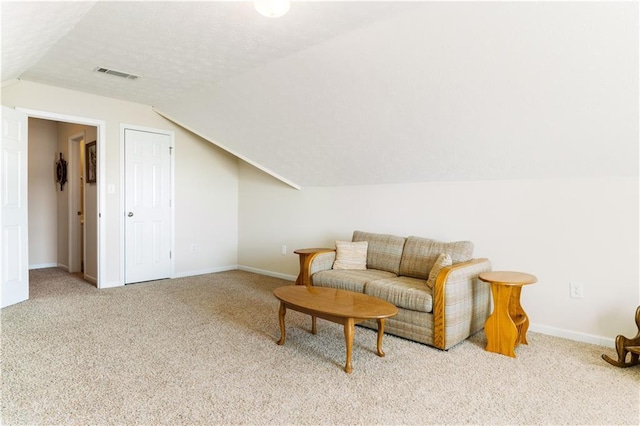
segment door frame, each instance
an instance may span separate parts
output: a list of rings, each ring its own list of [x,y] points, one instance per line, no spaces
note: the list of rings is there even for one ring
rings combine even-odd
[[[171,254],[170,261],[170,278],[175,277],[175,249],[174,245],[175,241],[175,175],[175,132],[167,130],[129,124],[120,123],[120,181],[122,186],[120,192],[120,250],[121,255],[120,264],[120,282],[125,286],[126,251],[125,253],[126,241],[125,219],[126,213],[125,197],[126,193],[125,158],[125,130],[130,130],[147,132],[165,135],[170,137],[170,147],[171,151],[170,160],[170,174],[169,178],[170,182],[170,224],[171,228],[170,237],[170,250]]]
[[[69,257],[68,261],[70,272],[83,272],[83,278],[87,278],[81,267],[76,271],[75,264],[82,265],[82,259],[86,259],[86,244],[85,233],[74,224],[77,216],[76,209],[72,209],[73,206],[79,206],[84,214],[85,209],[84,200],[84,193],[82,197],[83,201],[81,207],[78,202],[80,194],[84,192],[84,173],[79,172],[79,166],[82,162],[80,156],[80,145],[86,142],[86,133],[83,131],[68,138],[68,185],[69,189],[68,198],[68,249]],[[78,238],[77,232],[82,233],[82,253],[73,249]],[[79,185],[79,177],[83,175],[83,184]],[[79,262],[75,255],[76,252],[80,258]]]
[[[97,260],[97,288],[106,288],[106,273],[107,269],[106,256],[106,193],[105,189],[106,185],[106,121],[90,118],[17,107],[15,109],[27,114],[27,118],[34,118],[71,123],[97,127],[97,168],[96,172],[97,178],[97,192],[98,204],[97,209],[98,213],[97,246],[98,253]]]

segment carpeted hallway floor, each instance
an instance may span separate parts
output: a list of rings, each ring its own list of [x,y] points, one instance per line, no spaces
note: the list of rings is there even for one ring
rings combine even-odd
[[[483,331],[446,352],[389,335],[384,340],[385,359],[375,355],[376,332],[356,327],[352,375],[343,373],[345,353],[342,327],[319,319],[317,336],[309,334],[310,317],[291,311],[287,312],[287,343],[278,347],[279,328],[277,318],[278,303],[271,293],[276,286],[293,284],[288,281],[237,271],[132,285],[120,288],[100,290],[57,268],[31,271],[31,300],[2,310],[2,424],[156,425],[161,424],[606,424],[640,424],[640,367],[619,370],[599,359],[603,351],[615,357],[614,350],[529,332],[530,345],[516,348],[517,359],[486,352]]]

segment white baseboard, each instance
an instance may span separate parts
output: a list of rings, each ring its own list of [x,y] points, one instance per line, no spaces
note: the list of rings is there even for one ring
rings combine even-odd
[[[246,266],[239,265],[237,269],[244,271],[268,276],[282,279],[290,281],[296,281],[297,276],[279,273],[274,272]]]
[[[29,270],[40,269],[57,267],[59,265],[56,263],[45,263],[41,264],[29,265]]]
[[[237,265],[230,265],[230,266],[211,268],[204,269],[191,271],[181,272],[173,275],[171,278],[180,278],[192,276],[203,275],[207,274],[227,271],[234,270],[238,269]],[[102,289],[111,288],[124,286],[125,284],[119,281],[114,281],[105,283],[98,288]]]
[[[69,266],[61,264],[62,263],[58,263],[56,266],[59,268],[63,269],[68,272],[69,272]]]
[[[83,279],[87,281],[93,283],[91,284],[97,285],[97,278],[94,277],[86,274],[84,274]]]
[[[182,272],[174,274],[172,278],[180,278],[192,276],[203,275],[213,273],[223,272],[233,270],[239,269],[237,265],[228,265],[230,266],[217,267],[191,271]]]
[[[584,333],[536,324],[530,324],[529,330],[535,332],[576,341],[598,345],[613,348],[615,348],[615,339]]]

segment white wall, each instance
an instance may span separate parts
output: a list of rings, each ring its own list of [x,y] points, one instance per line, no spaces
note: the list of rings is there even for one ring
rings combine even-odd
[[[175,184],[176,207],[175,212],[176,231],[175,235],[176,263],[176,277],[236,268],[237,264],[238,206],[238,163],[236,159],[208,142],[177,127],[176,139],[175,160],[176,165]]]
[[[29,235],[31,242],[29,246],[29,268],[51,267],[57,265],[57,219],[56,208],[58,187],[55,180],[55,162],[57,158],[57,123],[38,119],[29,119],[28,124],[29,143],[28,148],[28,195],[29,217]]]
[[[106,194],[106,204],[103,216],[106,223],[106,264],[100,266],[106,270],[106,286],[119,285],[121,273],[121,240],[120,221],[121,217],[120,194],[120,123],[174,131],[176,140],[175,153],[176,180],[175,229],[176,240],[175,261],[175,275],[187,275],[198,272],[233,268],[237,263],[237,166],[237,160],[198,137],[176,126],[152,111],[152,107],[25,81],[2,89],[2,104],[9,107],[19,107],[106,121],[106,185],[113,185],[115,192]],[[196,245],[196,253],[191,252],[191,245]]]
[[[297,191],[245,164],[240,169],[240,205],[239,262],[241,267],[280,276],[298,276],[298,258],[291,252],[297,248],[326,246],[333,247],[335,239],[350,239],[354,229],[405,236],[414,235],[449,241],[468,239],[475,243],[475,257],[488,257],[496,270],[519,270],[537,275],[538,283],[523,289],[522,302],[532,321],[532,330],[598,343],[610,344],[617,334],[635,335],[634,312],[640,301],[638,232],[638,179],[625,177],[449,182],[329,187],[310,187]],[[569,283],[572,279],[584,285],[584,299],[569,298]],[[286,256],[280,255],[281,245],[287,245],[290,253]]]

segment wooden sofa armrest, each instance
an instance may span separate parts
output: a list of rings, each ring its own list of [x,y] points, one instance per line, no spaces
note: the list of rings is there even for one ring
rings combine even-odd
[[[312,285],[311,279],[311,275],[316,272],[323,270],[331,269],[335,256],[335,249],[326,249],[306,249],[298,251],[295,251],[296,253],[304,251],[304,255],[300,257],[300,273],[299,278],[296,284],[309,286]]]
[[[478,275],[482,272],[491,271],[491,262],[485,258],[479,258],[456,264],[442,269],[437,278],[433,291],[434,340],[434,346],[444,350],[459,342],[449,341],[446,334],[447,318],[447,308],[454,312],[453,306],[457,305],[474,306],[474,294],[473,287],[478,285]],[[469,312],[464,314],[469,316],[468,320],[470,323],[473,312]],[[488,301],[489,296],[488,293],[486,296]],[[451,293],[447,295],[448,290]]]

